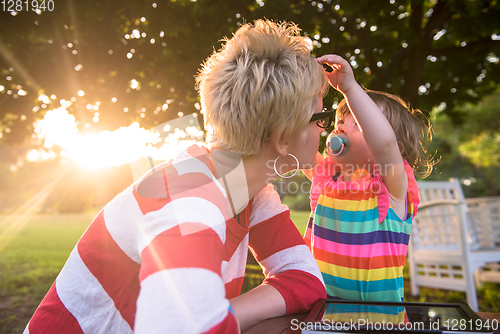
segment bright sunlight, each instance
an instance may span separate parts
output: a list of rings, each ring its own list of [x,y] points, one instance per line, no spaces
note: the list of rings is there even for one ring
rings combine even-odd
[[[127,127],[121,127],[113,131],[104,131],[93,134],[83,135],[79,130],[74,116],[66,110],[71,105],[70,101],[61,100],[61,107],[47,111],[43,119],[37,121],[34,125],[35,137],[43,143],[43,148],[30,150],[27,155],[28,161],[39,161],[53,158],[59,150],[62,157],[75,162],[84,167],[93,169],[98,168],[116,166],[134,162],[139,159],[147,157],[153,160],[165,160],[176,156],[181,151],[194,143],[203,141],[203,133],[200,129],[196,114],[188,115],[168,122],[149,130],[140,127],[139,123],[135,122]]]

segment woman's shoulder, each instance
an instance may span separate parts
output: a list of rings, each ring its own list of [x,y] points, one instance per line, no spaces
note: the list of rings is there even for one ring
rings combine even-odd
[[[279,195],[275,189],[273,184],[269,183],[254,197],[251,203],[251,208],[250,223],[251,227],[261,222],[272,218],[284,212],[289,211],[288,207],[282,203]]]
[[[273,206],[282,205],[280,197],[272,183],[268,183],[252,200],[252,209],[257,209],[264,206]]]

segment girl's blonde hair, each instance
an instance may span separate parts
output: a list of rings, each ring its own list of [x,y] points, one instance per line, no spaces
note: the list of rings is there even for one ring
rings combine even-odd
[[[432,127],[429,119],[425,116],[421,110],[412,108],[409,104],[398,96],[388,93],[379,91],[365,90],[374,102],[379,106],[391,125],[395,133],[397,141],[400,146],[402,156],[415,171],[419,172],[421,177],[426,177],[430,175],[435,164],[434,159],[430,156],[428,145],[432,138]],[[344,117],[351,113],[344,99],[337,108],[336,117]]]
[[[219,51],[213,53],[204,63],[196,78],[209,142],[225,149],[244,155],[252,155],[260,153],[267,142],[275,136],[290,138],[300,133],[308,124],[317,96],[324,92],[328,85],[322,66],[312,57],[310,39],[300,35],[300,30],[295,24],[285,22],[277,23],[267,20],[258,20],[251,24],[244,24],[239,28],[231,39],[224,39],[225,43]]]

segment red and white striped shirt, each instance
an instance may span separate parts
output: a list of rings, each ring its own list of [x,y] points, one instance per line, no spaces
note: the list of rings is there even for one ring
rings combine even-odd
[[[94,220],[77,244],[53,285],[35,312],[24,332],[32,334],[43,333],[57,334],[80,333],[237,333],[237,324],[233,315],[229,312],[229,299],[239,295],[243,281],[249,246],[263,268],[266,277],[263,283],[274,286],[285,299],[288,315],[309,310],[317,299],[326,297],[324,283],[314,258],[290,218],[288,208],[281,203],[278,195],[270,183],[257,195],[239,215],[239,223],[232,217],[228,219],[228,205],[224,188],[213,175],[209,153],[206,148],[194,145],[173,161],[166,162],[129,187],[107,204]],[[140,186],[145,186],[158,196],[144,196]]]

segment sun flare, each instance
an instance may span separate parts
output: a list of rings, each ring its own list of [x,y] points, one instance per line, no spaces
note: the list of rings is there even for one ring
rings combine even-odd
[[[167,122],[149,130],[140,127],[139,123],[135,122],[127,127],[121,127],[113,131],[108,130],[93,134],[84,135],[79,131],[75,117],[67,111],[68,104],[62,101],[61,107],[48,111],[43,118],[34,124],[36,138],[43,142],[43,148],[30,150],[26,156],[29,161],[46,160],[55,157],[54,147],[60,148],[60,156],[75,162],[84,167],[92,169],[115,166],[132,163],[139,159],[147,157],[153,160],[160,161],[175,157],[181,151],[194,143],[199,143],[203,141],[203,133],[200,129],[196,114],[189,115]]]

